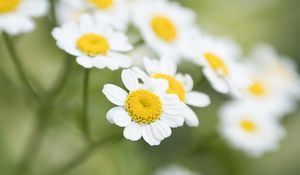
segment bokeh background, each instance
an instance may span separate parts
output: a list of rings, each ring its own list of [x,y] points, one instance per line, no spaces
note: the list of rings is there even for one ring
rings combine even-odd
[[[281,148],[277,152],[269,153],[258,159],[251,158],[239,151],[231,149],[226,143],[216,132],[218,124],[218,109],[227,98],[216,93],[205,82],[195,88],[208,93],[212,99],[212,103],[209,107],[202,109],[196,109],[202,124],[197,128],[184,127],[173,130],[172,136],[164,141],[157,147],[150,147],[142,141],[136,142],[131,142],[121,138],[93,150],[85,160],[66,174],[77,175],[141,175],[152,174],[156,169],[169,164],[179,164],[204,175],[300,175],[300,147],[300,111],[298,106],[296,111],[285,118],[283,124],[287,131],[287,135],[281,143]],[[246,54],[255,43],[264,42],[272,44],[281,54],[291,56],[299,66],[300,62],[300,0],[178,0],[182,5],[192,8],[197,12],[200,26],[206,31],[216,35],[229,36],[241,44]],[[36,144],[35,153],[27,160],[30,162],[29,175],[43,175],[60,168],[77,157],[86,146],[85,141],[78,126],[82,100],[81,99],[83,74],[83,69],[74,62],[71,65],[69,74],[62,91],[55,102],[53,111],[49,115],[46,128],[40,143]],[[7,175],[15,173],[17,164],[24,154],[31,133],[34,127],[36,111],[32,102],[25,97],[15,69],[2,39],[0,36],[0,175]],[[13,38],[30,81],[38,91],[42,92],[50,88],[64,70],[65,54],[57,48],[50,34],[52,26],[47,17],[37,20],[37,30],[28,34]],[[122,129],[107,122],[105,118],[106,111],[112,106],[104,97],[100,91],[104,83],[113,83],[122,86],[120,79],[120,71],[112,72],[105,70],[91,70],[91,85],[89,89],[90,98],[89,103],[89,116],[93,140],[99,140],[111,135],[122,135]],[[196,81],[201,76],[200,71],[197,67],[191,64],[185,63],[180,67],[180,71],[189,72]]]

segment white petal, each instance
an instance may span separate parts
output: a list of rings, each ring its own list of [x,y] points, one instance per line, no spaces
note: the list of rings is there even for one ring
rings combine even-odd
[[[139,84],[137,75],[130,69],[125,69],[127,70],[123,70],[121,75],[122,79],[122,81],[125,86],[129,91],[133,91],[138,89],[139,88]]]
[[[166,113],[176,115],[176,114],[180,114],[182,113],[184,108],[184,104],[180,101],[177,95],[171,94],[165,94],[161,96],[161,98],[163,106],[163,111]]]
[[[220,77],[212,70],[208,68],[204,68],[203,71],[204,74],[209,81],[212,87],[217,91],[221,93],[225,93],[223,94],[229,93],[229,87],[225,79],[224,79]]]
[[[102,92],[103,92],[107,99],[116,105],[121,106],[123,106],[128,95],[128,93],[126,91],[119,87],[111,84],[107,84],[105,85],[104,86]]]
[[[87,56],[80,56],[76,58],[76,62],[80,65],[83,66],[83,67],[88,69],[93,67],[93,65],[91,60],[92,59]]]
[[[176,74],[177,68],[176,62],[172,59],[167,57],[162,57],[160,61],[160,67],[161,73],[168,74],[166,75],[174,76]]]
[[[167,125],[173,128],[174,128],[178,127],[183,126],[184,122],[184,118],[182,116],[176,115],[172,115],[164,113],[163,115],[162,113],[161,120],[161,121],[165,122]]]
[[[151,91],[157,95],[160,96],[163,94],[165,94],[169,86],[168,81],[167,81],[163,79],[157,79],[152,78],[148,79],[145,83],[145,84],[147,88],[147,89]]]
[[[114,107],[109,110],[106,114],[106,118],[109,122],[114,124],[114,114],[117,113],[118,110],[119,112],[120,108],[124,108],[122,107],[116,106],[118,107]]]
[[[124,137],[129,140],[136,141],[140,139],[142,135],[141,126],[142,125],[140,125],[135,122],[131,122],[128,126],[126,126],[123,132]]]
[[[186,98],[185,102],[190,105],[198,107],[205,107],[209,105],[211,101],[210,100],[209,96],[203,93],[193,91],[191,92],[190,92],[186,94]]]
[[[185,110],[184,110],[183,114],[182,114],[185,120],[186,124],[192,127],[197,127],[199,124],[199,120],[197,116],[192,110],[190,107],[186,106]]]
[[[112,70],[115,70],[121,68],[127,68],[131,66],[132,62],[130,58],[128,56],[114,52],[109,52],[107,57],[108,59],[107,63],[107,67]]]
[[[145,141],[151,146],[159,145],[161,140],[159,140],[156,138],[154,136],[151,129],[150,125],[146,125],[142,126],[142,136]]]
[[[155,138],[159,139],[157,140],[162,140],[170,136],[171,135],[171,131],[170,127],[165,123],[166,122],[160,121],[159,120],[151,124],[151,128]]]
[[[114,119],[114,123],[119,126],[122,127],[124,127],[130,124],[132,120],[132,119],[128,114],[124,108],[121,109],[123,110],[119,110],[115,112],[113,119]]]
[[[193,86],[193,81],[192,77],[188,74],[186,74],[184,75],[179,73],[179,74],[176,75],[176,79],[183,85],[185,90],[188,92],[192,90]]]
[[[158,60],[147,58],[149,57],[144,57],[143,59],[143,63],[146,70],[148,74],[151,74],[160,72],[159,64]]]

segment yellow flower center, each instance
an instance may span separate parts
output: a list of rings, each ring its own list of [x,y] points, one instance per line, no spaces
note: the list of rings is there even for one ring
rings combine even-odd
[[[163,79],[167,80],[169,84],[169,89],[168,87],[167,93],[174,94],[175,94],[179,97],[181,101],[184,101],[185,99],[185,90],[182,84],[173,77],[165,74],[156,73],[158,74],[154,74],[151,76],[157,79]]]
[[[204,58],[208,61],[209,65],[217,72],[219,72],[224,76],[228,76],[229,72],[229,70],[227,66],[221,58],[214,54],[210,52],[208,52],[204,54]]]
[[[167,17],[158,15],[159,16],[154,16],[151,21],[151,25],[152,29],[157,36],[161,39],[168,42],[171,42],[176,39],[177,35],[177,32],[176,27],[172,21]]]
[[[106,54],[110,48],[107,39],[100,35],[94,34],[86,34],[82,36],[77,40],[77,46],[80,50],[82,52],[90,56],[95,56],[101,54]]]
[[[257,127],[255,123],[249,120],[242,120],[240,123],[240,127],[247,132],[252,133],[257,131]]]
[[[89,0],[89,2],[96,6],[96,7],[100,9],[105,10],[113,6],[114,2],[114,0]]]
[[[254,81],[248,88],[249,92],[256,96],[264,96],[266,94],[266,90],[264,86],[261,82],[257,81]]]
[[[137,90],[132,92],[128,95],[128,96],[125,103],[125,107],[128,113],[132,118],[135,122],[142,124],[148,124],[160,119],[160,118],[162,111],[162,103],[158,96],[151,92],[146,90]]]
[[[0,0],[0,13],[6,13],[11,12],[15,10],[16,10],[20,3],[20,0]]]

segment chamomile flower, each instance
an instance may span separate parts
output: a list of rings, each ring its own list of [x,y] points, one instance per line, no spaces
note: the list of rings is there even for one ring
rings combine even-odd
[[[289,99],[300,99],[300,77],[297,71],[296,64],[296,63],[291,60],[291,59],[284,56],[280,56],[270,45],[265,44],[262,44],[255,46],[252,52],[251,56],[250,56],[256,67],[259,67],[261,71],[271,79],[272,79],[273,85],[274,86],[281,89],[291,98]]]
[[[206,94],[192,90],[193,88],[193,80],[191,76],[187,74],[176,73],[177,69],[177,65],[173,60],[166,58],[161,58],[160,60],[156,60],[147,58],[144,58],[144,65],[149,75],[157,79],[163,79],[168,81],[169,86],[167,92],[168,93],[177,95],[181,101],[185,104],[185,108],[182,114],[184,118],[186,123],[190,126],[195,127],[199,125],[199,121],[197,116],[188,105],[199,107],[207,107],[210,103],[210,98]]]
[[[160,1],[142,1],[138,2],[134,5],[133,12],[133,21],[134,25],[138,28],[146,44],[160,55],[166,56],[170,58],[173,58],[178,61],[180,58],[185,56],[181,50],[188,46],[192,44],[192,39],[190,42],[184,41],[191,38],[186,37],[191,27],[194,27],[195,23],[195,14],[191,10],[184,8],[173,2],[162,0]],[[188,45],[184,45],[181,43],[189,43]]]
[[[285,133],[283,127],[279,124],[278,120],[275,120],[267,113],[257,110],[257,106],[247,103],[239,101],[235,101],[227,104],[222,107],[220,115],[220,132],[223,136],[234,148],[243,150],[244,151],[251,156],[258,157],[262,155],[263,153],[277,150],[279,146],[279,142],[283,137]]]
[[[126,0],[60,0],[57,6],[57,15],[60,23],[62,24],[71,21],[78,21],[80,16],[80,15],[88,13],[94,15],[97,20],[104,24],[109,25],[116,29],[121,30],[126,30],[129,20],[129,15],[130,3]]]
[[[58,46],[70,54],[76,56],[77,63],[86,68],[90,68],[95,67],[101,69],[106,67],[112,70],[120,68],[128,68],[131,64],[131,59],[127,56],[122,53],[124,52],[132,50],[132,46],[128,43],[127,38],[122,32],[116,32],[109,27],[96,22],[91,16],[87,15],[83,15],[80,19],[79,23],[73,22],[68,23],[63,25],[62,27],[58,27],[53,30],[52,34],[55,39]]]
[[[35,26],[35,24],[32,18],[35,17],[39,17],[43,16],[47,13],[48,5],[47,0],[0,0],[0,32],[2,32],[3,31],[12,35],[16,35],[22,33],[30,32],[30,31],[34,30]]]
[[[195,63],[203,67],[203,73],[206,77],[212,86],[215,90],[221,93],[231,93],[233,94],[238,93],[240,87],[247,83],[247,79],[244,76],[243,69],[236,60],[240,52],[238,46],[231,40],[224,38],[214,38],[208,35],[204,35],[200,38],[195,37],[194,52],[195,54],[194,59]]]
[[[183,106],[179,99],[176,95],[167,93],[168,86],[168,82],[162,79],[157,80],[149,77],[147,82],[139,83],[137,74],[131,69],[126,69],[122,71],[122,79],[123,83],[129,92],[128,92],[117,86],[110,84],[105,84],[102,91],[107,99],[117,106],[109,110],[106,116],[109,122],[113,123],[121,127],[125,127],[123,134],[126,139],[136,141],[142,138],[150,145],[159,145],[161,141],[171,135],[171,128],[174,127],[182,126],[184,121],[183,117],[180,116],[183,111]]]

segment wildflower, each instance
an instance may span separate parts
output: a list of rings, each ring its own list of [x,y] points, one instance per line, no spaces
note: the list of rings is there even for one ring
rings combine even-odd
[[[189,37],[186,37],[191,27],[194,27],[195,23],[195,14],[191,10],[184,8],[177,4],[173,2],[164,1],[164,0],[162,1],[141,1],[136,3],[133,7],[133,21],[134,25],[138,28],[142,36],[147,45],[160,55],[175,59],[177,62],[180,58],[185,56],[181,50],[188,47],[193,43],[191,42],[184,41]],[[183,45],[183,43],[189,43],[189,45]]]
[[[185,119],[185,122],[190,126],[196,127],[200,123],[197,116],[188,105],[199,107],[205,107],[209,105],[210,101],[209,97],[205,94],[197,91],[192,91],[193,87],[193,80],[191,76],[187,74],[176,73],[177,69],[176,63],[170,59],[166,58],[161,58],[160,60],[156,60],[147,58],[144,58],[144,65],[148,73],[153,77],[157,79],[162,79],[167,80],[169,85],[167,93],[174,94],[178,96],[181,102],[183,102],[185,107],[184,111],[182,114]]]
[[[231,143],[232,147],[243,150],[244,151],[251,156],[258,157],[262,155],[263,153],[276,150],[279,146],[279,141],[284,135],[284,130],[277,120],[276,120],[268,113],[266,113],[260,110],[254,105],[250,103],[239,101],[233,101],[223,106],[220,113],[220,132],[227,141]]]
[[[109,110],[106,116],[109,122],[113,123],[121,127],[125,127],[123,134],[125,138],[133,141],[137,141],[142,137],[150,146],[159,145],[161,141],[171,135],[171,127],[183,126],[184,119],[180,116],[183,111],[182,104],[177,96],[173,94],[167,94],[168,82],[162,79],[157,80],[149,77],[147,82],[139,83],[136,73],[131,69],[126,69],[122,71],[122,79],[123,83],[129,92],[128,92],[117,86],[110,84],[105,84],[102,91],[107,99],[117,106]]]
[[[86,68],[90,68],[95,67],[101,69],[106,67],[112,70],[115,70],[119,68],[128,68],[131,64],[131,59],[127,56],[122,53],[124,52],[132,50],[132,46],[128,43],[127,38],[124,33],[120,32],[116,32],[110,27],[97,22],[89,15],[83,15],[80,19],[79,23],[73,22],[68,23],[63,25],[62,27],[58,27],[53,30],[52,34],[56,41],[57,45],[68,53],[77,57],[76,59],[77,63]]]
[[[95,16],[95,19],[100,21],[101,23],[107,25],[111,25],[115,29],[119,30],[123,30],[127,29],[127,26],[129,22],[129,17],[130,3],[126,0],[59,0],[57,7],[57,15],[60,23],[62,24],[71,21],[78,21],[80,16],[83,14],[89,14]]]
[[[12,35],[15,35],[32,31],[35,29],[35,24],[32,18],[35,17],[39,17],[43,16],[47,13],[48,5],[47,0],[0,0],[0,32],[3,31],[8,33]]]

